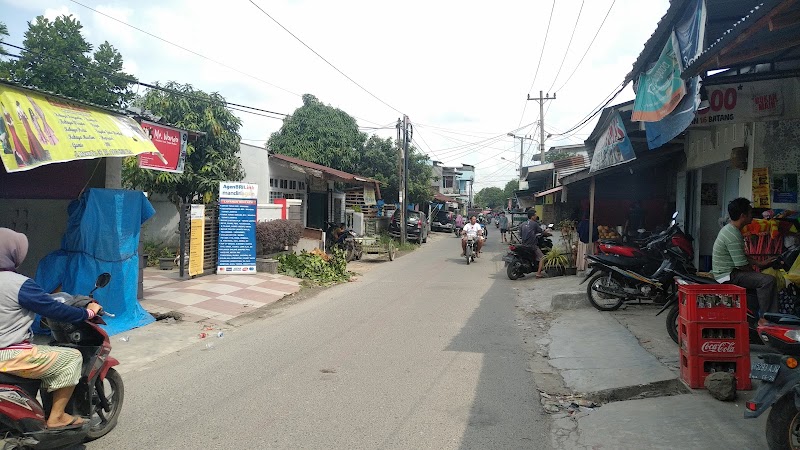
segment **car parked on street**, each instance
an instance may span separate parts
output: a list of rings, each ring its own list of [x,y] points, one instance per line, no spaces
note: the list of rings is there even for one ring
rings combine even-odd
[[[428,234],[428,225],[425,213],[418,211],[407,211],[406,218],[406,234],[407,240],[416,242],[420,244],[427,242]],[[395,210],[388,228],[389,235],[395,238],[399,239],[400,235],[400,227],[399,223],[400,215],[400,210]]]
[[[431,219],[431,231],[437,231],[452,232],[454,225],[454,221],[452,217],[452,213],[445,211],[438,211]]]

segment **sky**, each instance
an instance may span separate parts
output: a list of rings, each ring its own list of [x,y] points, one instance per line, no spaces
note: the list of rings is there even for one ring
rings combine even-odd
[[[521,140],[508,137],[508,133],[535,138],[523,140],[524,165],[531,165],[532,152],[539,152],[539,103],[526,98],[539,96],[539,90],[557,99],[545,102],[544,130],[549,134],[545,147],[582,143],[595,126],[596,118],[574,132],[557,136],[581,122],[617,89],[668,7],[669,0],[553,0],[480,2],[469,0],[407,0],[401,3],[376,0],[228,0],[222,3],[203,0],[78,1],[64,0],[0,0],[0,19],[10,29],[7,42],[21,46],[28,22],[41,14],[51,19],[69,13],[81,20],[85,38],[95,46],[107,40],[122,53],[125,70],[145,82],[175,81],[223,95],[228,101],[291,115],[302,104],[301,95],[308,93],[356,118],[363,132],[395,138],[395,121],[405,113],[413,125],[413,144],[433,159],[449,166],[476,164],[475,188],[502,187],[517,176]],[[236,112],[243,121],[241,135],[245,143],[261,146],[283,123],[278,119]],[[629,101],[634,95],[630,84],[611,104]],[[124,25],[120,21],[150,33],[158,38]]]

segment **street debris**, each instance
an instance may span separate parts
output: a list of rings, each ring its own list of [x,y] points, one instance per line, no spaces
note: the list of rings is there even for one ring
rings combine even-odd
[[[167,323],[173,323],[177,321],[181,321],[183,318],[183,314],[179,312],[175,311],[170,311],[166,313],[161,313],[153,312],[149,313],[154,317],[156,321],[164,321]]]
[[[119,338],[119,341],[124,342],[129,342],[130,338],[130,337],[126,335]]]
[[[707,376],[704,383],[705,387],[712,396],[718,400],[723,401],[733,401],[736,397],[736,380],[733,374],[726,372],[716,372]]]
[[[581,394],[561,395],[549,394],[540,390],[540,400],[543,406],[544,411],[549,414],[555,414],[564,413],[568,416],[575,417],[582,417],[594,411],[594,409],[600,407],[600,405],[590,400],[583,398]]]

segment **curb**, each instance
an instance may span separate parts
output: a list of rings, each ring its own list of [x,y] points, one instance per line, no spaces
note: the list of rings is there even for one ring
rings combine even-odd
[[[591,306],[587,298],[585,290],[579,292],[561,293],[553,295],[551,302],[551,306],[553,310],[572,310],[576,309],[587,308]]]

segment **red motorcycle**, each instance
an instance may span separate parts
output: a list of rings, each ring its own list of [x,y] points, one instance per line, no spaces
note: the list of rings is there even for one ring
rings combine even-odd
[[[101,310],[93,319],[77,324],[50,321],[48,325],[52,331],[54,340],[49,345],[75,348],[83,354],[83,362],[81,377],[67,406],[66,413],[90,418],[82,426],[49,430],[45,422],[52,403],[52,395],[41,388],[41,380],[23,378],[0,372],[0,432],[2,449],[50,449],[72,446],[102,437],[116,426],[124,397],[123,380],[113,367],[120,363],[110,355],[111,346],[108,335],[99,325],[105,324],[101,315],[114,316]],[[107,285],[111,278],[110,274],[104,273],[98,277],[94,288],[88,296],[65,296],[68,303],[78,307],[84,307],[93,301],[94,291]],[[42,403],[37,402],[37,391],[41,395]]]

